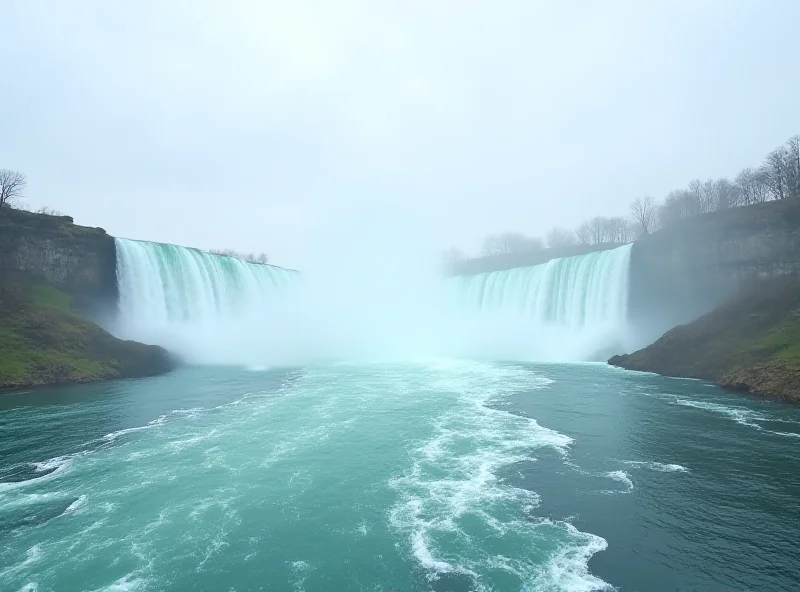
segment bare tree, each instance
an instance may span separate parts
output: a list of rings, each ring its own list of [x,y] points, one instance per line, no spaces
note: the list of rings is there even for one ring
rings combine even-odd
[[[482,251],[484,255],[489,256],[512,253],[531,252],[543,249],[542,239],[528,237],[518,233],[509,232],[499,235],[495,235],[487,237],[482,246]]]
[[[796,135],[789,139],[786,145],[785,158],[785,163],[787,182],[787,189],[790,197],[796,199],[800,198],[800,135]]]
[[[656,230],[658,221],[656,202],[649,194],[635,199],[631,206],[631,213],[635,223],[638,227],[640,234],[648,234]]]
[[[576,231],[577,239],[583,244],[592,245],[605,243],[628,242],[631,235],[631,228],[627,221],[621,217],[612,217],[612,218],[597,216],[583,223]]]
[[[689,183],[687,192],[698,205],[698,214],[712,212],[720,208],[720,202],[717,190],[717,186],[713,179],[708,179],[702,182],[697,178]]]
[[[698,191],[688,190],[679,190],[673,191],[668,194],[659,210],[659,220],[662,225],[667,225],[677,220],[690,217],[701,213],[701,207],[699,195],[699,187],[694,188]]]
[[[736,205],[751,205],[757,203],[762,203],[769,200],[770,195],[765,172],[761,169],[746,168],[737,175],[735,182],[738,189],[738,201]]]
[[[553,228],[548,234],[546,240],[547,246],[550,248],[561,248],[575,245],[578,241],[575,232],[567,229],[559,228]]]
[[[781,200],[789,197],[787,173],[788,151],[782,147],[771,152],[768,156],[762,168],[766,178],[768,188],[774,199]]]
[[[737,186],[725,178],[721,178],[714,182],[714,191],[716,198],[716,210],[724,209],[738,205],[739,199],[739,191]]]
[[[603,219],[603,223],[604,233],[603,242],[607,242],[617,244],[626,244],[635,240],[636,234],[634,227],[627,219],[618,216]]]
[[[212,249],[208,252],[217,255],[234,258],[251,263],[262,264],[267,264],[269,260],[268,255],[263,252],[259,254],[251,253],[247,254],[238,252],[231,249]]]
[[[581,244],[587,245],[592,244],[592,231],[591,226],[589,222],[584,222],[575,230],[576,237]]]
[[[26,177],[21,173],[15,171],[4,169],[0,169],[0,212],[5,205],[13,205],[21,196],[26,185]]]
[[[605,235],[604,218],[600,217],[595,217],[580,225],[576,231],[576,234],[579,240],[583,244],[592,245],[602,243]]]

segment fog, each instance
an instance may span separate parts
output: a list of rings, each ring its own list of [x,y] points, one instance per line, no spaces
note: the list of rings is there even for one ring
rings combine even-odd
[[[800,4],[793,1],[621,2],[341,2],[198,1],[111,3],[83,0],[65,3],[13,0],[4,3],[0,56],[4,66],[0,167],[24,171],[29,182],[25,199],[31,207],[49,206],[115,235],[202,247],[267,252],[275,264],[306,269],[349,263],[388,270],[385,251],[435,258],[451,244],[474,253],[485,235],[509,230],[542,237],[553,226],[572,228],[591,215],[626,215],[631,200],[647,192],[660,197],[692,178],[728,176],[754,164],[798,129],[796,23],[800,21]]]
[[[384,233],[373,237],[374,249],[333,249],[300,274],[216,257],[202,258],[187,250],[163,252],[161,246],[138,243],[118,245],[118,276],[120,280],[120,318],[108,328],[121,337],[162,345],[190,363],[246,365],[260,367],[347,360],[386,361],[454,357],[527,361],[601,360],[607,358],[609,349],[625,347],[630,337],[626,318],[627,310],[629,246],[610,252],[602,260],[597,254],[575,259],[582,267],[565,262],[475,278],[475,285],[464,284],[462,278],[445,278],[423,242],[408,251],[395,249],[399,237]],[[402,219],[395,216],[393,228],[401,234],[407,233]],[[345,236],[330,236],[331,245],[348,244]]]

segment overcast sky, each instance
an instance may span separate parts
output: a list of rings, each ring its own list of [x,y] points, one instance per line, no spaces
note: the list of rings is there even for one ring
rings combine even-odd
[[[330,254],[365,248],[370,241],[418,241],[442,249],[452,244],[474,252],[486,234],[508,230],[543,236],[553,226],[573,227],[592,215],[626,214],[629,201],[646,192],[658,197],[696,177],[734,176],[742,167],[759,164],[766,153],[800,130],[800,4],[797,0],[575,1],[339,1],[60,1],[7,0],[3,4],[0,62],[4,65],[0,98],[0,168],[16,168],[29,176],[26,201],[33,207],[47,205],[72,215],[78,223],[103,227],[112,235],[212,248],[267,251],[275,263],[300,267],[323,248]]]

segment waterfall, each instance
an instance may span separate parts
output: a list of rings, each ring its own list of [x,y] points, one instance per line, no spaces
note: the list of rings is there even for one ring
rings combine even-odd
[[[237,318],[257,310],[276,297],[278,290],[290,282],[296,272],[269,265],[250,263],[237,258],[212,254],[201,250],[166,244],[116,238],[116,249],[120,331],[128,337],[161,342],[157,336],[174,331],[177,326],[204,325]]]
[[[614,249],[552,260],[544,264],[453,278],[457,296],[464,305],[484,311],[499,311],[523,317],[543,325],[550,324],[575,329],[596,326],[624,326],[627,318],[629,264],[632,244]]]
[[[625,351],[618,345],[625,339],[630,246],[551,261],[542,265],[450,278],[446,282],[415,267],[386,269],[386,274],[356,266],[327,267],[301,275],[297,272],[168,244],[116,239],[119,313],[115,331],[120,337],[162,345],[193,363],[272,364],[298,364],[335,359],[402,359],[421,357],[475,357],[483,359],[551,361],[603,359],[606,350]]]

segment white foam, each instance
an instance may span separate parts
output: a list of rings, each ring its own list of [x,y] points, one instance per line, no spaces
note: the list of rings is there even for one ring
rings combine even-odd
[[[63,514],[66,515],[74,513],[84,506],[86,502],[86,495],[82,495],[67,507]]]
[[[38,583],[36,582],[30,582],[22,587],[18,592],[36,592],[38,589]]]
[[[108,442],[112,442],[124,435],[150,429],[162,425],[166,422],[166,415],[160,415],[157,419],[153,420],[142,426],[138,426],[119,430],[103,435],[102,440]]]
[[[135,573],[130,573],[107,586],[96,590],[93,592],[133,592],[144,588],[147,582],[144,580],[135,576]]]
[[[431,570],[438,573],[445,573],[454,571],[452,566],[448,563],[440,560],[435,559],[428,546],[424,533],[421,531],[416,531],[412,536],[412,548],[414,556],[423,568]]]
[[[666,464],[653,461],[622,461],[624,464],[638,468],[645,468],[660,472],[682,472],[684,473],[690,471],[685,467],[678,464]]]
[[[76,457],[80,456],[85,453],[74,453],[76,454],[65,455],[52,458],[45,461],[31,463],[35,468],[36,472],[45,474],[38,477],[33,477],[23,481],[0,483],[0,493],[27,487],[31,485],[37,484],[48,481],[60,475],[66,471]]]
[[[523,588],[524,592],[553,591],[582,592],[597,592],[615,589],[610,584],[590,574],[588,568],[588,562],[593,555],[608,548],[607,542],[601,537],[580,531],[571,524],[567,523],[559,523],[566,528],[568,532],[579,540],[579,544],[563,548],[552,557],[531,583]]]
[[[790,432],[775,431],[767,430],[767,432],[776,435],[787,437],[800,438],[800,433]]]
[[[539,505],[540,499],[536,492],[511,486],[498,476],[503,469],[517,462],[530,461],[534,450],[550,447],[566,458],[573,440],[567,435],[542,426],[534,419],[510,413],[497,405],[508,394],[545,387],[551,381],[525,368],[468,361],[442,361],[437,364],[434,389],[457,394],[457,405],[431,421],[432,435],[412,449],[410,467],[401,475],[394,476],[388,484],[400,493],[400,499],[389,512],[390,524],[399,531],[407,533],[411,554],[419,565],[433,578],[442,573],[459,573],[472,577],[479,588],[477,573],[499,569],[516,575],[524,582],[531,582],[536,576],[536,568],[523,558],[505,558],[487,553],[473,531],[476,517],[483,526],[503,536],[510,531],[515,536],[538,540],[542,535],[536,531],[543,523],[531,519],[530,513]],[[564,558],[553,564],[553,570],[575,555],[574,566],[560,568],[564,573],[577,574],[586,569],[585,562],[605,541],[572,529],[569,536],[577,540],[563,549]],[[467,550],[446,559],[437,554],[436,542],[443,533],[454,533],[465,542]],[[588,575],[586,582],[605,584]],[[550,581],[568,577],[550,574]]]
[[[745,407],[731,406],[705,401],[697,401],[678,398],[673,402],[678,405],[710,411],[721,414],[740,424],[755,428],[760,430],[762,428],[754,421],[764,421],[768,419],[761,414]]]
[[[293,588],[296,592],[302,592],[305,590],[304,585],[306,579],[312,568],[311,564],[305,561],[299,560],[290,563],[290,567],[294,577]]]
[[[634,489],[634,485],[629,476],[625,471],[618,470],[606,473],[605,476],[609,478],[622,483],[626,485],[628,493]]]
[[[0,572],[0,581],[7,576],[23,570],[42,559],[43,555],[40,545],[34,545],[27,550],[25,559],[17,565],[11,566],[1,571]]]

